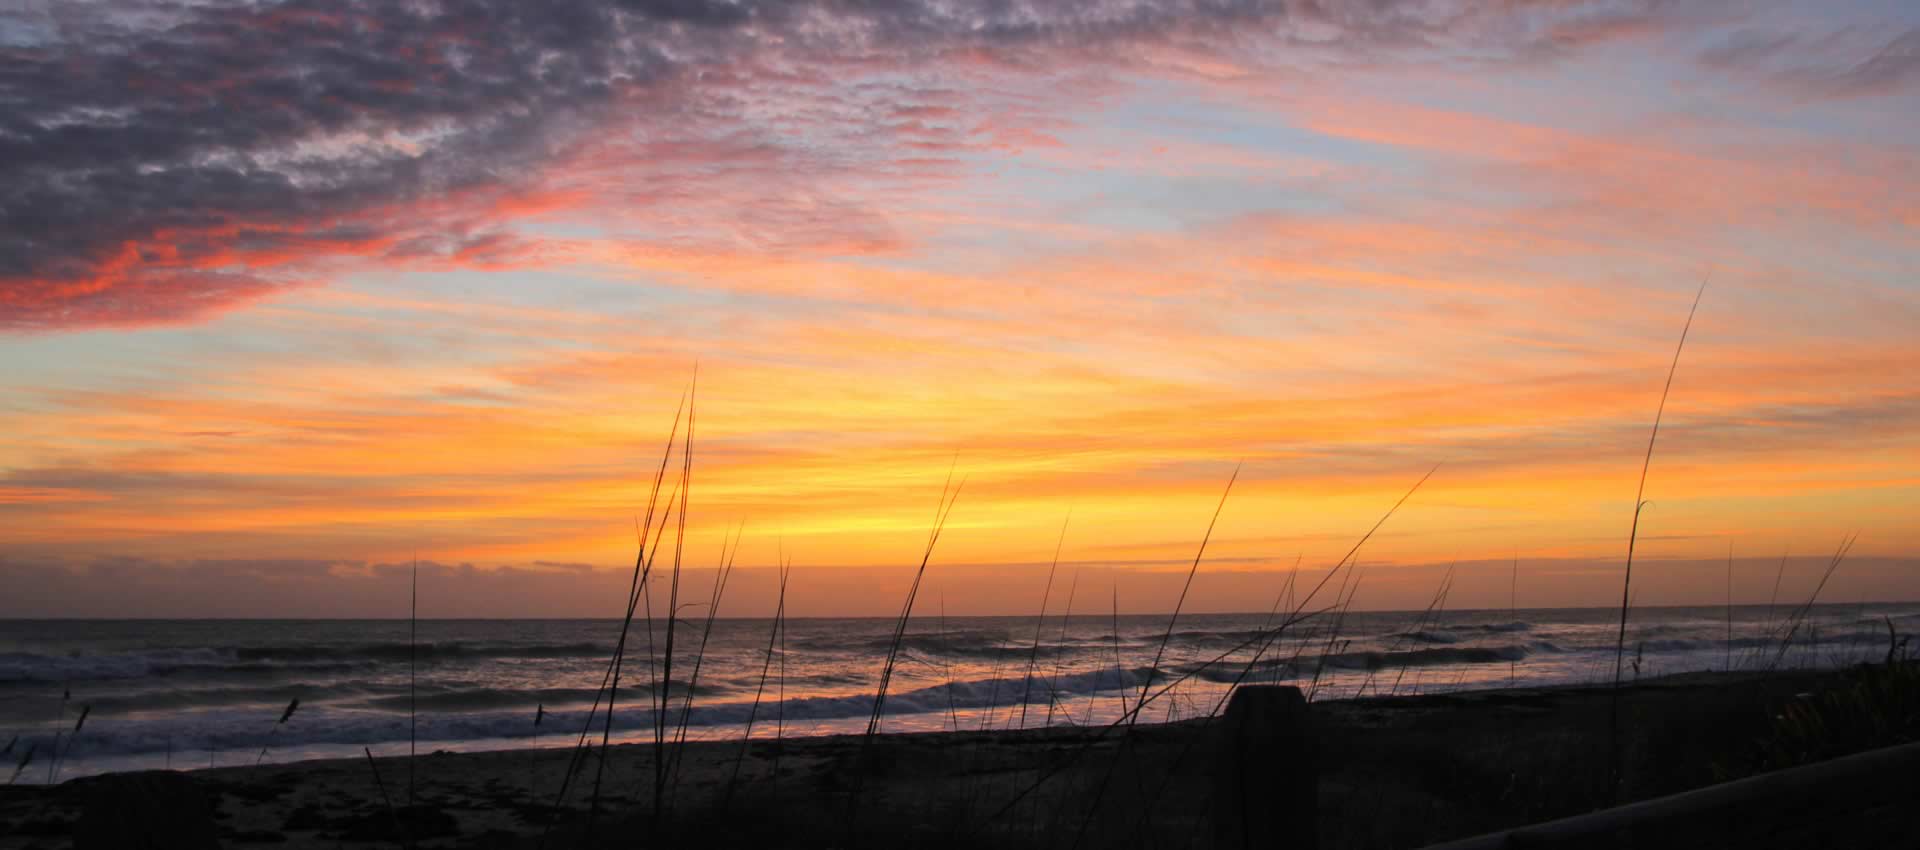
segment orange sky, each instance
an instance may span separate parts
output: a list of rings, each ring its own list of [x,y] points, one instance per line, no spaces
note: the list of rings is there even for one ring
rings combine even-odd
[[[1442,468],[1365,549],[1373,608],[1423,604],[1444,562],[1481,564],[1455,604],[1507,604],[1497,565],[1521,557],[1536,605],[1609,604],[1660,385],[1696,286],[1711,278],[1676,378],[1649,480],[1641,554],[1659,564],[1640,603],[1716,601],[1724,576],[1702,566],[1737,550],[1742,596],[1762,596],[1781,552],[1815,557],[1857,532],[1859,572],[1835,586],[1840,598],[1920,599],[1920,337],[1919,64],[1895,65],[1920,23],[1900,5],[1775,5],[1711,16],[1593,2],[1474,6],[1473,15],[1420,23],[1418,48],[1375,37],[1404,20],[1219,21],[1203,6],[1147,3],[1097,27],[1029,21],[1053,37],[993,39],[941,17],[804,24],[783,18],[681,31],[672,70],[632,74],[588,32],[563,46],[615,69],[606,90],[540,89],[497,104],[459,85],[485,57],[401,61],[396,78],[341,94],[356,123],[267,121],[268,68],[207,86],[240,129],[174,149],[150,131],[135,205],[10,169],[0,180],[45,193],[33,235],[0,249],[0,576],[49,588],[0,614],[88,612],[83,586],[46,578],[131,571],[185,589],[210,576],[250,582],[262,614],[368,614],[374,602],[348,589],[317,608],[273,591],[275,574],[344,587],[411,557],[513,576],[543,571],[576,589],[527,606],[542,614],[608,615],[572,564],[623,570],[676,400],[700,364],[689,544],[706,567],[726,530],[745,524],[742,563],[827,569],[809,613],[877,613],[896,603],[950,468],[967,482],[937,553],[960,613],[1024,612],[1069,511],[1064,561],[1149,577],[1190,559],[1229,474],[1244,465],[1208,553],[1204,608],[1258,610],[1288,564],[1324,570],[1422,473]],[[256,20],[230,12],[264,34],[377,48],[372,22]],[[116,107],[104,77],[45,97],[46,126]],[[105,175],[126,161],[71,164],[78,146],[32,137],[40,173]],[[72,59],[92,49],[27,24],[19,50]],[[165,50],[155,47],[153,92],[128,122],[173,105]],[[1130,610],[1156,610],[1154,578],[1137,578]],[[403,21],[452,39],[476,21]],[[438,87],[444,98],[386,101],[367,94]],[[165,613],[230,612],[210,602],[167,600]],[[64,211],[103,210],[62,232]],[[243,48],[216,32],[201,52]],[[274,171],[273,188],[230,188]]]

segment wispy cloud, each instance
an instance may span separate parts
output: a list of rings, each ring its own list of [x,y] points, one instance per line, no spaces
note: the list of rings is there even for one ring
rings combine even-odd
[[[1920,28],[1896,27],[1892,34],[1881,28],[1849,27],[1813,32],[1755,28],[1738,29],[1703,51],[1700,60],[1709,67],[1752,77],[1806,99],[1835,99],[1913,95],[1920,86]]]
[[[854,254],[896,244],[880,213],[844,194],[848,181],[895,180],[902,187],[957,174],[960,158],[976,151],[1049,145],[1045,116],[1108,69],[1186,75],[1198,58],[1253,67],[1337,62],[1524,61],[1655,28],[1669,17],[1653,3],[1230,3],[1151,0],[1010,5],[994,3],[581,2],[540,9],[489,0],[444,0],[434,3],[72,4],[9,16],[0,176],[7,200],[0,208],[0,325],[14,330],[185,321],[334,273],[349,260],[501,267],[527,260],[526,218],[591,204],[634,220],[617,229],[652,243],[719,242],[774,252],[799,248]]]

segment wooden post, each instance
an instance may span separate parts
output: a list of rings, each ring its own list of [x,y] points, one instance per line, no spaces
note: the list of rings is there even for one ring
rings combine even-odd
[[[1261,685],[1239,687],[1233,694],[1219,728],[1211,810],[1215,850],[1249,850],[1284,847],[1311,850],[1317,846],[1317,755],[1305,698],[1297,687]]]

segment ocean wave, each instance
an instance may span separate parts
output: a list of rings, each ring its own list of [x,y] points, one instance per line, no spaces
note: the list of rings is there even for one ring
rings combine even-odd
[[[1498,646],[1430,648],[1413,650],[1380,652],[1376,651],[1346,652],[1326,655],[1319,659],[1329,666],[1344,669],[1376,670],[1386,668],[1435,666],[1511,662],[1523,660],[1531,653],[1527,647],[1516,645]]]
[[[328,744],[374,745],[408,740],[407,696],[402,694],[378,698],[382,711],[365,711],[364,704],[311,704],[304,695],[302,709],[288,724],[275,724],[279,712],[265,707],[251,711],[228,709],[187,712],[164,718],[103,717],[89,723],[75,750],[80,754],[151,754],[167,749],[204,751]],[[415,717],[417,736],[423,742],[529,738],[584,726],[596,690],[560,688],[525,692],[447,690],[418,696],[420,706],[436,708]],[[888,694],[885,705],[890,716],[1046,705],[1064,698],[1139,687],[1145,670],[1104,668],[1062,675],[994,677],[923,685]],[[808,695],[779,700],[721,699],[696,703],[687,717],[689,727],[744,725],[750,713],[765,723],[781,716],[788,723],[859,718],[871,714],[875,695],[867,692],[837,696]],[[615,713],[612,729],[627,732],[651,730],[655,714],[643,702]],[[531,710],[502,710],[532,704],[529,697],[548,706],[541,728],[533,727]],[[34,743],[39,730],[30,727],[23,732],[20,747]],[[668,716],[677,724],[684,702],[670,702]],[[596,727],[604,721],[604,712],[596,714]]]
[[[197,672],[222,673],[266,672],[295,669],[287,665],[248,664],[237,660],[231,653],[205,648],[58,655],[24,652],[0,653],[0,684],[41,682],[50,683],[96,680],[134,679]],[[306,665],[299,669],[337,671],[372,666],[374,661],[357,665],[337,662]]]
[[[387,662],[449,658],[562,658],[611,656],[614,647],[610,643],[582,642],[547,644],[528,644],[497,642],[450,642],[420,643],[388,642],[342,645],[279,645],[245,646],[232,649],[233,656],[241,660],[284,661],[300,661],[342,659],[364,659]]]
[[[1507,633],[1533,631],[1534,624],[1523,621],[1511,621],[1509,622],[1474,624],[1454,624],[1440,627],[1452,631],[1491,633]]]
[[[183,675],[244,675],[340,672],[362,670],[413,660],[425,665],[447,660],[594,658],[611,654],[611,647],[593,643],[531,644],[446,642],[421,644],[410,650],[406,643],[375,643],[334,646],[261,645],[226,648],[195,648],[54,654],[27,652],[0,652],[0,684],[125,679]]]
[[[1235,629],[1201,630],[1193,629],[1175,631],[1165,637],[1169,643],[1190,645],[1207,644],[1237,645],[1265,638],[1273,632],[1265,629]],[[1145,642],[1157,644],[1161,638],[1155,637]]]
[[[1649,652],[1674,653],[1720,650],[1730,647],[1737,650],[1750,649],[1780,648],[1785,634],[1757,636],[1738,636],[1729,641],[1726,637],[1672,638],[1645,640],[1629,640],[1627,647],[1629,652],[1637,650]],[[1794,647],[1813,645],[1832,647],[1885,647],[1889,640],[1885,632],[1859,632],[1823,633],[1802,628],[1793,634],[1792,641]]]

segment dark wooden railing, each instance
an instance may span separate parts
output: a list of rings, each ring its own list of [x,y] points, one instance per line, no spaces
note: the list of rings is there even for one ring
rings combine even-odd
[[[1920,742],[1838,758],[1582,815],[1430,846],[1427,850],[1499,850],[1503,848],[1738,848],[1742,850],[1767,850],[1791,848],[1920,848]]]

